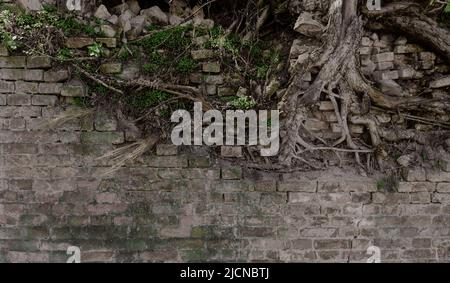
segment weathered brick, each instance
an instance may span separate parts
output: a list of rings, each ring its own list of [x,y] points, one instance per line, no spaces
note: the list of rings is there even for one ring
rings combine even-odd
[[[427,180],[433,182],[450,182],[450,172],[436,171],[428,171],[427,174]]]
[[[221,170],[222,174],[222,179],[231,180],[237,180],[242,178],[242,169],[241,167],[233,166],[234,167],[224,168]]]
[[[278,188],[279,191],[288,192],[316,192],[317,188],[317,182],[315,181],[306,181],[288,182],[284,181],[286,182],[280,182]]]
[[[410,195],[406,193],[373,193],[372,198],[374,203],[392,204],[409,203],[410,201]]]
[[[156,154],[161,156],[165,156],[176,155],[178,152],[178,146],[171,144],[158,144],[156,147]]]
[[[435,184],[430,182],[399,182],[399,186],[398,191],[401,192],[407,192],[405,193],[412,192],[430,192],[434,190],[435,188]]]
[[[0,68],[25,68],[26,66],[26,57],[22,56],[10,56],[8,57],[0,57]]]
[[[31,69],[42,68],[50,68],[51,66],[51,59],[47,56],[35,56],[33,57],[27,57],[27,68]]]
[[[75,97],[82,97],[86,95],[84,87],[80,86],[77,86],[67,85],[62,88],[61,93],[62,96]]]
[[[9,56],[9,53],[7,47],[2,44],[0,44],[0,56]]]
[[[100,72],[104,74],[117,74],[121,72],[122,70],[122,64],[120,63],[105,63],[100,66]]]
[[[385,52],[387,53],[382,53],[374,55],[373,58],[373,59],[375,63],[384,62],[393,62],[394,60],[394,53],[392,52]]]
[[[97,131],[104,132],[116,131],[117,129],[117,120],[107,113],[103,111],[100,111],[96,113],[96,114],[94,122],[94,126]]]
[[[58,99],[58,97],[53,95],[33,95],[32,98],[32,105],[47,106],[53,106],[57,103]]]
[[[218,62],[205,62],[204,64],[203,62],[202,68],[203,72],[212,73],[219,73],[220,71],[220,63]]]
[[[194,60],[200,60],[209,59],[214,57],[214,52],[211,50],[194,50],[196,51],[191,51],[191,55]]]
[[[21,69],[0,69],[0,79],[5,80],[23,80],[25,70]]]
[[[304,203],[311,202],[316,200],[316,194],[312,193],[294,192],[289,192],[288,195],[290,204],[291,203]]]
[[[1,81],[0,82],[0,93],[13,93],[15,89],[14,83],[13,82]]]
[[[236,146],[221,146],[221,156],[224,157],[242,157],[242,147]]]
[[[450,183],[438,183],[436,187],[437,192],[442,193],[450,193]]]
[[[38,93],[39,89],[39,84],[35,82],[16,81],[15,84],[16,92],[21,93]]]
[[[191,156],[193,157],[189,157],[189,167],[200,168],[205,167],[209,167],[211,163],[210,158],[205,156]]]
[[[123,132],[83,132],[81,135],[81,142],[87,144],[120,144],[124,142],[124,136]]]
[[[314,240],[314,248],[320,250],[324,250],[343,249],[348,249],[351,245],[351,240],[333,239],[322,239],[318,240]]]
[[[87,46],[92,45],[94,42],[95,41],[91,38],[71,37],[73,38],[68,38],[65,43],[66,47],[74,49],[80,49]]]
[[[61,82],[67,80],[69,77],[69,73],[67,70],[63,69],[59,70],[49,70],[44,73],[44,81],[49,82]]]
[[[208,75],[204,76],[204,81],[206,84],[210,84],[214,85],[219,84],[223,84],[224,82],[224,78],[222,76],[218,75]]]
[[[426,192],[415,192],[417,193],[412,193],[410,194],[411,198],[411,203],[429,203],[431,202],[431,198],[430,193]]]
[[[39,86],[39,93],[44,94],[60,94],[62,90],[63,86],[63,84],[61,83],[40,83]]]
[[[2,106],[6,105],[6,100],[7,96],[5,95],[1,95],[0,93],[0,106]]]
[[[31,95],[27,94],[12,94],[7,96],[7,104],[10,105],[18,105],[16,106],[25,105],[31,105]]]

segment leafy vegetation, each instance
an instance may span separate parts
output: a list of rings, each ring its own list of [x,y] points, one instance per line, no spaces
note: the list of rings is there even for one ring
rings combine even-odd
[[[230,105],[236,109],[247,110],[252,108],[256,106],[256,102],[253,99],[253,98],[246,96],[241,96],[243,97],[238,97],[230,102]]]
[[[133,96],[130,101],[129,104],[136,109],[141,111],[147,109],[147,108],[155,106],[164,101],[165,101],[171,97],[171,95],[165,92],[157,90],[152,90],[142,94],[138,94]]]
[[[182,73],[184,74],[188,74],[194,71],[198,64],[197,62],[189,57],[184,57],[180,59],[177,65],[177,70]]]
[[[88,47],[88,55],[92,57],[100,57],[104,52],[103,48],[101,43],[97,43],[97,42]]]

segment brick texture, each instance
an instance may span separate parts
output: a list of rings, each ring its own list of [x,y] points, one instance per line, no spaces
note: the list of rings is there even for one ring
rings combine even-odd
[[[80,246],[82,262],[168,262],[191,261],[364,262],[368,259],[366,249],[374,244],[381,249],[381,260],[385,262],[450,261],[450,173],[413,171],[407,173],[397,192],[385,192],[377,189],[377,180],[346,175],[337,176],[311,172],[307,174],[272,174],[246,170],[236,165],[225,165],[208,156],[200,155],[166,144],[158,145],[155,151],[107,176],[108,162],[97,158],[124,142],[124,134],[111,117],[104,113],[66,124],[50,131],[38,131],[40,123],[61,113],[65,96],[84,96],[83,87],[69,85],[66,70],[47,70],[52,64],[45,58],[6,57],[0,60],[0,200],[0,262],[65,262],[67,246]],[[223,147],[226,156],[241,156],[241,149]],[[392,54],[380,55],[378,61],[391,60]],[[209,53],[197,54],[207,59]]]

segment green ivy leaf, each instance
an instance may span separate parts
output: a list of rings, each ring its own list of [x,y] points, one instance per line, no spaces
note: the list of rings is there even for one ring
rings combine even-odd
[[[448,3],[444,11],[447,13],[450,12],[450,3]]]

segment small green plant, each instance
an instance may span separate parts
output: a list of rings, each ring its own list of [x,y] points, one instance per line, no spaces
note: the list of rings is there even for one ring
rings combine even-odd
[[[95,43],[88,47],[88,55],[92,57],[99,57],[104,53],[103,48],[101,43]]]
[[[180,72],[184,74],[188,74],[194,71],[198,64],[197,62],[189,57],[184,57],[182,58],[181,58],[177,65],[177,70]]]
[[[91,92],[95,93],[96,94],[101,96],[105,96],[109,93],[109,89],[102,85],[98,84],[97,84],[93,86]]]
[[[253,99],[253,98],[247,96],[243,96],[235,99],[230,103],[231,106],[236,109],[247,110],[253,108],[255,105],[256,107],[256,103]]]
[[[378,180],[376,184],[379,191],[388,192],[397,192],[399,187],[399,178],[397,174],[397,173],[394,172],[383,178]]]
[[[165,65],[166,61],[164,57],[159,53],[156,51],[154,52],[152,52],[149,56],[149,62],[144,64],[143,67],[142,66],[144,72],[148,74],[151,74],[155,72]]]
[[[78,21],[74,16],[68,16],[68,17],[60,19],[59,18],[55,24],[56,27],[62,29],[64,33],[65,34],[69,36],[77,35],[81,32],[83,28],[83,24]]]
[[[191,41],[190,37],[186,36],[186,32],[191,27],[187,26],[179,26],[171,28],[165,29],[155,33],[155,34],[146,38],[139,43],[144,49],[148,53],[152,53],[158,48],[166,48],[172,51],[179,51],[185,49],[189,45]]]
[[[171,95],[165,92],[157,90],[153,90],[144,93],[133,96],[130,102],[130,105],[140,111],[144,110],[150,107],[155,106],[160,103],[164,101],[165,101],[171,97]]]
[[[57,54],[57,58],[61,60],[64,60],[69,59],[73,57],[73,54],[71,50],[67,48],[63,48],[59,50]]]
[[[383,191],[385,189],[386,183],[384,179],[380,179],[382,180],[378,180],[376,184],[377,188],[379,191]]]
[[[72,102],[71,104],[75,106],[86,108],[90,107],[92,102],[90,98],[86,97],[73,97]]]
[[[118,59],[122,61],[126,61],[133,58],[137,58],[139,54],[139,48],[135,46],[125,44],[119,51],[117,55]]]
[[[0,41],[8,50],[12,51],[16,50],[19,46],[19,44],[17,40],[17,36],[12,33],[12,32],[13,19],[14,15],[10,10],[6,9],[0,12]]]

